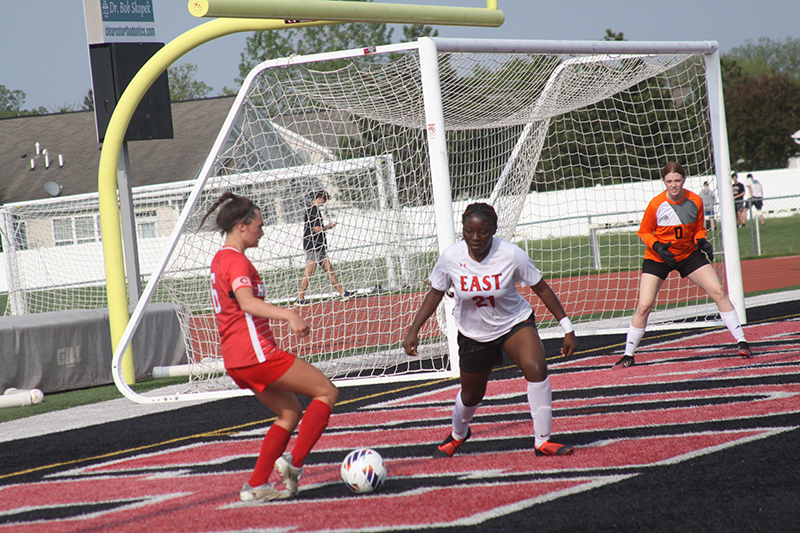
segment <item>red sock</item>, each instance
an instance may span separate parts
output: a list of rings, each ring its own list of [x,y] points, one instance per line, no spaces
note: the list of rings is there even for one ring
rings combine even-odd
[[[262,443],[260,453],[256,463],[254,471],[250,479],[249,483],[251,487],[257,487],[266,483],[274,467],[274,463],[283,453],[290,438],[291,433],[279,426],[273,424],[268,431]]]
[[[292,451],[293,462],[293,466],[298,467],[302,467],[305,459],[322,434],[328,423],[331,412],[331,408],[326,403],[319,400],[313,400],[303,415],[299,429],[297,439]]]

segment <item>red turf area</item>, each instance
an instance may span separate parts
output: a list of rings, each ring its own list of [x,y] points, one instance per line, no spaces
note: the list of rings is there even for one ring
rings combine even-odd
[[[297,500],[247,505],[238,500],[238,489],[247,478],[270,420],[235,428],[224,415],[234,406],[257,406],[253,397],[190,407],[188,413],[202,414],[204,423],[216,420],[215,430],[184,440],[158,436],[181,425],[187,435],[198,432],[186,415],[127,421],[126,430],[153,435],[154,446],[135,448],[106,431],[87,428],[82,443],[104,442],[93,455],[70,463],[49,455],[37,478],[15,483],[24,472],[0,485],[0,531],[196,533],[258,531],[329,532],[423,530],[492,532],[540,530],[567,531],[713,531],[790,530],[798,513],[796,490],[790,483],[797,449],[770,445],[797,431],[800,420],[800,316],[795,312],[778,320],[745,326],[756,354],[751,360],[736,357],[727,330],[681,332],[641,347],[635,366],[625,370],[609,369],[618,355],[587,338],[595,353],[551,363],[550,373],[554,391],[554,439],[576,445],[573,456],[536,458],[531,452],[531,420],[523,383],[515,369],[499,369],[471,426],[472,437],[453,458],[432,459],[429,452],[448,430],[457,381],[350,392],[356,396],[338,405],[329,426],[308,458]],[[389,478],[377,494],[351,495],[339,479],[339,462],[350,449],[363,446],[375,448],[386,458]]]

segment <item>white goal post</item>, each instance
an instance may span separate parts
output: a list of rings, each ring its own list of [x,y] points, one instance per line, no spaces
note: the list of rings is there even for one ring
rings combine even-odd
[[[499,216],[498,236],[518,243],[531,255],[566,307],[578,332],[617,331],[627,326],[634,306],[643,249],[627,221],[640,218],[649,199],[662,190],[659,171],[668,160],[677,160],[689,171],[689,189],[709,180],[720,201],[722,229],[708,236],[722,260],[714,264],[743,319],[743,296],[735,230],[717,45],[713,42],[662,43],[488,40],[423,38],[414,42],[270,60],[255,67],[245,80],[113,355],[114,382],[126,396],[140,403],[217,398],[243,394],[223,374],[208,287],[208,266],[223,240],[210,223],[197,230],[210,205],[226,190],[252,197],[264,213],[265,234],[259,247],[246,252],[267,285],[267,302],[294,306],[306,261],[302,246],[302,216],[311,192],[323,188],[330,196],[322,215],[337,225],[328,235],[328,256],[343,287],[357,297],[344,302],[319,268],[306,294],[312,305],[296,308],[312,328],[311,340],[297,340],[282,324],[272,324],[280,347],[313,363],[340,385],[453,377],[458,368],[451,298],[445,298],[435,320],[429,320],[421,336],[420,358],[405,356],[400,343],[426,291],[426,279],[440,251],[460,237],[460,214],[471,201],[492,202]],[[121,359],[149,301],[170,301],[178,308],[189,358],[187,392],[158,397],[137,395],[122,378]],[[700,291],[670,278],[662,290],[661,307],[653,315],[653,326],[718,324],[713,303]],[[519,289],[534,305],[542,337],[558,335],[557,325],[527,287]]]

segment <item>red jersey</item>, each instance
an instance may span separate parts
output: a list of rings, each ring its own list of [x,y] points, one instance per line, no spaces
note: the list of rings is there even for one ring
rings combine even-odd
[[[237,289],[243,287],[251,287],[255,296],[263,300],[265,296],[265,287],[255,268],[243,253],[234,247],[226,246],[216,253],[211,265],[211,296],[221,339],[221,350],[226,368],[237,368],[254,365],[266,361],[277,347],[267,318],[258,317],[242,311],[234,295]]]
[[[660,262],[664,262],[652,246],[657,242],[672,244],[668,250],[674,254],[676,261],[684,260],[697,249],[696,243],[698,238],[706,238],[707,234],[704,225],[704,212],[702,200],[696,193],[683,189],[684,197],[677,203],[670,201],[667,197],[667,191],[662,192],[651,200],[646,209],[637,235],[646,245],[645,258]]]

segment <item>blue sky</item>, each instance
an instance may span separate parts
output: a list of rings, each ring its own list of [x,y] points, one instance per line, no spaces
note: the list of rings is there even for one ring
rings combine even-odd
[[[505,25],[495,29],[453,27],[439,26],[439,36],[514,39],[600,40],[607,28],[624,33],[625,39],[641,41],[713,40],[718,42],[723,53],[736,46],[765,37],[773,39],[800,38],[800,0],[608,0],[498,0],[499,7],[506,15]],[[27,96],[23,108],[44,107],[51,108],[65,104],[80,105],[91,84],[82,0],[0,0],[0,84],[11,90],[22,90]],[[198,66],[197,78],[213,88],[212,95],[216,95],[223,87],[236,88],[234,81],[247,34],[243,33],[224,37],[204,45],[178,60],[178,64],[188,62]],[[206,20],[193,17],[189,12],[186,0],[153,0],[158,41],[167,42]],[[397,3],[475,7],[486,7],[482,0],[382,0],[378,3]],[[396,41],[403,36],[399,26],[395,31]]]

